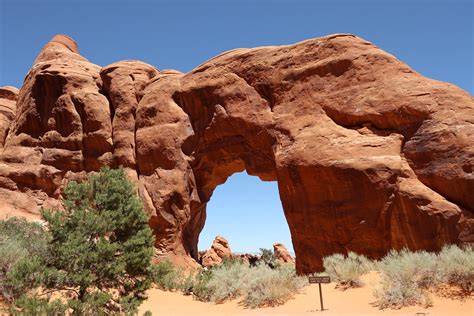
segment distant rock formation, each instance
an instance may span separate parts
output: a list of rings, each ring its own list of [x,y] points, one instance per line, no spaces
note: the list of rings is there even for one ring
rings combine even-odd
[[[235,49],[215,57],[186,74],[175,71],[161,71],[140,61],[121,61],[105,67],[97,66],[80,55],[76,44],[71,38],[61,35],[54,37],[41,51],[18,93],[12,88],[0,89],[0,214],[38,217],[40,207],[60,207],[64,187],[70,180],[81,180],[104,165],[123,166],[136,185],[150,218],[150,226],[154,230],[157,261],[166,258],[190,267],[198,265],[198,238],[206,218],[206,206],[215,188],[233,174],[244,170],[266,181],[277,181],[282,204],[292,237],[298,273],[321,271],[323,256],[353,251],[377,258],[393,248],[437,250],[447,243],[474,243],[474,101],[470,94],[450,84],[428,79],[366,40],[350,34],[337,34],[300,42],[293,45]]]
[[[230,258],[232,255],[231,250],[229,244],[227,240],[221,236],[216,236],[210,249],[204,252],[201,258],[202,264],[205,267],[211,267],[220,264],[226,257]]]
[[[295,259],[290,255],[285,245],[281,243],[274,243],[273,246],[274,255],[276,259],[285,263],[295,263]]]
[[[251,266],[256,265],[261,256],[256,254],[248,253],[237,253],[239,254],[233,253],[232,256],[233,259],[240,260],[244,263]]]

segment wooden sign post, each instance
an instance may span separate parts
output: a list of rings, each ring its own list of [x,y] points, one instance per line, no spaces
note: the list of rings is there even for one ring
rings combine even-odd
[[[321,311],[324,311],[323,298],[322,294],[322,290],[321,283],[330,283],[330,277],[328,276],[316,276],[312,275],[308,277],[310,285],[311,284],[318,283],[319,287]]]

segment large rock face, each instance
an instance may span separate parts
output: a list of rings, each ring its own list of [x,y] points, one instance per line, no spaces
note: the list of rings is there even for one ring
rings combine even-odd
[[[323,256],[336,252],[354,251],[378,258],[392,248],[437,250],[445,243],[472,243],[474,239],[474,101],[469,94],[452,85],[428,79],[372,44],[356,36],[339,34],[310,40],[288,46],[233,50],[213,58],[184,75],[176,71],[159,71],[152,66],[138,61],[123,61],[101,68],[80,56],[75,42],[66,36],[57,36],[43,48],[18,94],[12,88],[0,89],[0,211],[2,215],[36,216],[40,207],[58,207],[64,186],[71,180],[80,180],[103,165],[124,166],[138,188],[156,236],[157,257],[179,261],[189,266],[196,265],[198,237],[206,217],[206,206],[214,189],[234,173],[245,170],[265,181],[278,181],[280,195],[295,249],[297,270],[302,273],[320,270]]]

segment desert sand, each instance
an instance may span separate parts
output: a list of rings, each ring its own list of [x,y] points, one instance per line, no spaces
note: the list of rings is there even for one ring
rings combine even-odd
[[[205,315],[209,316],[241,315],[328,315],[447,315],[451,316],[466,315],[474,316],[474,296],[463,300],[446,298],[432,294],[433,307],[412,306],[394,310],[390,309],[381,310],[372,304],[375,300],[371,292],[377,282],[378,276],[374,271],[362,277],[365,284],[363,287],[342,291],[335,288],[335,283],[323,285],[324,312],[320,312],[318,284],[313,284],[303,288],[299,294],[282,306],[253,309],[246,308],[237,300],[221,304],[208,303],[196,301],[190,296],[185,296],[178,292],[167,292],[157,289],[153,289],[148,292],[150,298],[140,306],[140,315],[149,310],[155,315],[177,316],[182,315]]]

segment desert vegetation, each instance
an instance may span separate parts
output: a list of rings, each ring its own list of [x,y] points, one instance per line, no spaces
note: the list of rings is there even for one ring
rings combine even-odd
[[[105,168],[82,183],[71,182],[65,189],[64,210],[42,210],[41,222],[29,222],[23,219],[11,218],[0,222],[0,295],[8,306],[6,312],[15,315],[60,315],[64,314],[81,315],[135,314],[139,305],[146,297],[145,292],[153,284],[164,290],[180,291],[188,295],[192,295],[198,300],[219,303],[242,297],[245,305],[250,307],[271,306],[284,303],[306,284],[306,279],[297,276],[293,265],[279,263],[272,250],[262,249],[260,259],[254,264],[250,265],[241,259],[225,258],[222,264],[209,269],[202,269],[193,274],[187,274],[166,261],[152,266],[153,238],[147,223],[147,217],[133,187],[121,169],[115,170]]]
[[[234,299],[241,298],[244,305],[251,308],[267,306],[273,306],[282,304],[292,297],[301,288],[308,283],[305,277],[297,276],[293,265],[281,263],[274,259],[272,250],[261,249],[262,253],[259,260],[254,265],[250,265],[239,259],[225,258],[223,263],[208,269],[201,269],[195,275],[187,276],[166,261],[158,264],[155,269],[155,284],[165,290],[179,290],[186,294],[193,295],[195,299],[208,302],[221,303]]]
[[[202,268],[192,273],[181,270],[168,261],[152,265],[153,239],[146,214],[132,184],[127,179],[123,171],[105,168],[82,183],[71,182],[64,191],[64,210],[42,210],[42,221],[32,222],[17,218],[10,218],[0,222],[0,296],[8,305],[6,312],[13,315],[85,315],[136,314],[140,303],[146,299],[146,291],[153,285],[165,291],[177,291],[201,301],[219,303],[237,299],[245,306],[251,308],[280,305],[285,303],[307,284],[307,278],[296,274],[294,264],[279,261],[271,249],[260,249],[261,253],[255,262],[249,263],[238,257],[225,257],[222,263],[208,268]],[[336,284],[337,288],[343,290],[364,286],[360,276],[375,270],[380,274],[379,283],[374,290],[377,305],[381,308],[396,308],[412,305],[431,305],[430,294],[442,285],[457,289],[456,296],[467,297],[474,293],[474,252],[472,248],[453,246],[445,246],[439,253],[422,251],[412,252],[406,250],[392,251],[380,260],[375,260],[350,252],[346,255],[336,254],[324,258],[324,275],[329,275]]]
[[[398,308],[413,305],[431,306],[430,292],[435,292],[439,286],[447,285],[451,287],[457,298],[469,297],[474,291],[474,250],[469,247],[461,248],[454,245],[444,247],[439,253],[420,251],[413,252],[406,250],[392,251],[380,260],[375,261],[354,253],[350,253],[346,256],[335,254],[324,258],[325,273],[329,274],[337,284],[336,286],[344,290],[349,288],[362,286],[361,276],[370,271],[376,271],[380,273],[380,282],[375,288],[373,293],[376,299],[376,304],[381,308]]]
[[[381,274],[381,281],[379,287],[375,289],[374,294],[380,307],[382,308],[391,307],[399,307],[418,304],[429,306],[431,305],[430,290],[434,290],[441,285],[450,285],[458,289],[459,296],[467,296],[474,292],[474,251],[470,248],[463,249],[456,246],[446,246],[437,254],[424,251],[414,252],[410,252],[406,250],[398,251],[393,251],[377,263],[377,267]]]
[[[335,254],[324,258],[323,265],[324,263],[325,274],[329,275],[333,281],[337,282],[336,286],[342,290],[355,287],[359,287],[363,285],[360,276],[374,269],[374,263],[366,257],[362,255],[359,255],[353,252],[349,252],[347,256],[340,254]]]
[[[103,168],[100,172],[81,183],[71,182],[65,189],[64,210],[42,210],[42,218],[44,225],[13,218],[0,222],[0,253],[1,257],[0,286],[2,297],[10,304],[9,313],[27,315],[60,315],[65,313],[75,315],[134,314],[145,295],[145,291],[151,286],[152,276],[151,258],[153,253],[153,239],[147,217],[131,183],[127,179],[122,169],[114,170]]]
[[[438,286],[445,285],[458,290],[456,295],[469,296],[474,292],[474,251],[470,248],[462,248],[453,245],[444,247],[439,253],[422,251],[412,252],[406,250],[392,251],[380,260],[371,260],[365,256],[350,252],[346,255],[336,254],[324,258],[324,271],[321,275],[329,275],[336,284],[336,288],[343,290],[364,286],[360,276],[373,271],[380,274],[379,281],[374,290],[375,303],[380,309],[397,308],[413,305],[431,306],[430,293],[435,292]],[[293,265],[282,263],[275,259],[271,250],[261,248],[261,254],[256,264],[250,265],[240,260],[226,258],[222,264],[213,267],[208,270],[202,269],[195,275],[188,276],[166,260],[155,267],[154,283],[163,290],[180,291],[202,301],[221,303],[234,299],[241,299],[244,305],[251,308],[283,304],[307,284],[307,278],[296,275]]]

